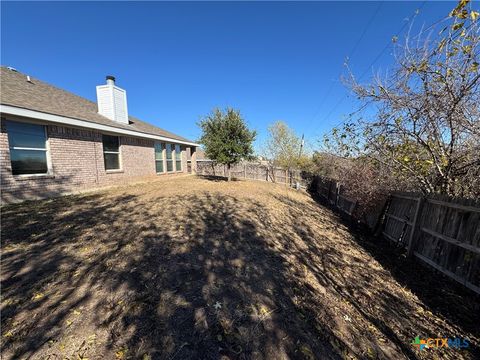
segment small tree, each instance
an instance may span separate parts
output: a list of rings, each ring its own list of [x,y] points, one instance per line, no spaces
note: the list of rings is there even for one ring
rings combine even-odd
[[[248,129],[246,124],[239,111],[228,107],[224,112],[216,107],[213,112],[200,121],[199,125],[203,131],[199,142],[204,146],[206,156],[211,159],[221,164],[227,165],[228,171],[228,181],[231,181],[231,166],[238,163],[242,160],[252,159],[253,154],[253,148],[252,144],[256,136],[256,132]]]
[[[272,161],[274,165],[285,168],[289,170],[298,166],[299,164],[301,140],[295,133],[284,121],[277,121],[268,127],[269,135],[266,146],[267,157]]]

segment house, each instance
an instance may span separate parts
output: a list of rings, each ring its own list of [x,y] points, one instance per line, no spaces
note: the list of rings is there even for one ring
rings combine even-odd
[[[147,123],[129,115],[128,111],[126,91],[115,85],[115,77],[107,76],[106,83],[96,87],[97,103],[91,101],[9,68],[1,67],[1,87],[0,106],[1,118],[0,151],[1,198],[3,203],[40,198],[75,192],[97,187],[148,179],[158,176],[194,172],[196,168],[196,143],[187,139]]]

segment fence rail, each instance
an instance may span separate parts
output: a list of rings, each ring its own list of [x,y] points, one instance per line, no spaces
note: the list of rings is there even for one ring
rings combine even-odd
[[[231,170],[232,177],[238,179],[246,179],[279,183],[283,183],[294,187],[297,183],[304,188],[308,187],[309,182],[304,173],[297,170],[288,170],[263,164],[248,162],[245,162],[234,165],[232,165]],[[197,175],[227,177],[228,175],[228,170],[226,165],[218,164],[212,161],[207,161],[197,160]]]
[[[385,215],[382,234],[387,239],[405,247],[408,254],[412,255],[476,292],[480,294],[480,208],[470,205],[468,200],[456,199],[443,200],[432,198],[425,198],[420,195],[392,194]]]
[[[363,220],[372,229],[376,227],[383,238],[405,248],[408,255],[416,258],[462,284],[480,295],[480,209],[478,202],[462,199],[440,198],[434,196],[426,198],[419,194],[413,193],[394,193],[387,197],[387,203],[379,209],[371,210],[366,219],[360,219],[357,215],[356,210],[361,204],[345,195],[346,189],[339,183],[333,180],[315,176],[311,185],[311,191],[320,196],[335,208],[351,216],[357,220]]]
[[[338,209],[347,214],[353,216],[355,210],[358,204],[356,200],[349,197],[345,195],[345,189],[343,185],[333,180],[324,178],[322,177],[316,176],[312,182],[311,186],[311,190],[323,198],[333,206]]]

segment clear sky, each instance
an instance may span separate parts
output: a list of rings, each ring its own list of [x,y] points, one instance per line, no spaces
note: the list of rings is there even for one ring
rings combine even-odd
[[[1,63],[92,100],[96,100],[95,85],[103,84],[108,73],[117,77],[117,85],[127,90],[129,114],[191,139],[199,137],[198,120],[215,106],[239,108],[250,126],[258,131],[257,150],[265,139],[268,125],[277,120],[284,120],[300,134],[304,132],[311,145],[354,108],[355,103],[340,80],[345,58],[350,55],[349,63],[356,74],[366,74],[362,80],[368,80],[374,59],[374,69],[386,69],[392,61],[391,48],[382,51],[417,8],[421,10],[415,21],[416,26],[429,25],[447,15],[457,2],[390,2],[193,2],[86,2],[82,3],[50,2],[1,2]]]

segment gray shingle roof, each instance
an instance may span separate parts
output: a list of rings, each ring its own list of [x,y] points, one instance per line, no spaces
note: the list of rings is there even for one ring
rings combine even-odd
[[[130,124],[121,124],[111,120],[97,113],[98,108],[96,103],[51,85],[33,77],[30,77],[31,82],[27,82],[27,75],[19,72],[10,70],[2,65],[0,76],[0,104],[9,105],[31,110],[83,120],[99,124],[106,125],[122,129],[126,129],[154,135],[168,137],[179,141],[192,142],[192,141],[157,127],[142,121],[129,115],[129,120]]]

